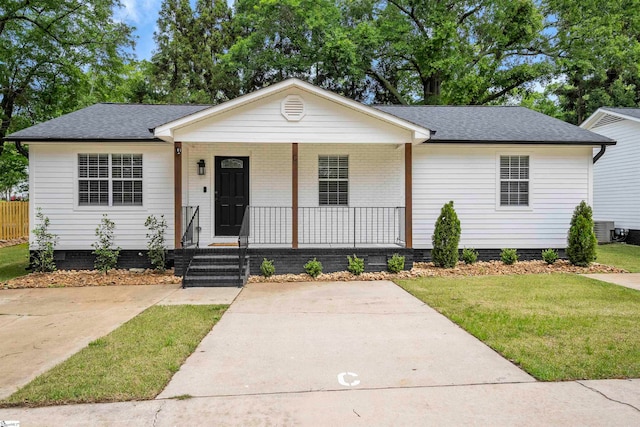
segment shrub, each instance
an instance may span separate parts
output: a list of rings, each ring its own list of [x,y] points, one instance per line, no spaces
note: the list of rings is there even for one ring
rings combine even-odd
[[[95,233],[98,238],[97,242],[91,245],[95,249],[92,253],[96,255],[96,259],[94,263],[94,268],[102,272],[106,273],[111,269],[116,267],[120,249],[119,247],[113,248],[115,223],[108,218],[107,214],[104,213],[100,224],[96,229]]]
[[[476,262],[479,254],[478,253],[475,249],[471,248],[464,248],[462,252],[462,259],[466,265],[474,264]]]
[[[313,260],[309,260],[304,266],[304,271],[308,274],[313,278],[315,278],[319,276],[322,272],[323,267],[321,262],[319,262],[315,257]]]
[[[507,265],[511,265],[518,261],[517,249],[504,248],[506,249],[502,249],[500,256],[503,263]]]
[[[542,251],[542,258],[547,264],[551,265],[555,263],[558,259],[558,254],[556,250],[552,249],[547,249]]]
[[[347,256],[348,262],[348,271],[357,276],[363,273],[365,268],[365,266],[364,259],[360,258],[358,258],[354,253],[353,257],[349,256]]]
[[[397,273],[403,270],[404,269],[405,261],[405,257],[400,255],[396,253],[387,261],[387,267],[390,273]]]
[[[166,268],[166,257],[167,251],[165,235],[167,224],[162,214],[158,220],[154,215],[150,215],[145,221],[145,225],[149,231],[146,235],[148,241],[147,245],[149,258],[151,263],[157,271],[164,272]]]
[[[582,201],[574,210],[568,235],[567,256],[572,264],[585,267],[596,260],[596,254],[597,240],[595,234],[591,208],[586,202]]]
[[[261,273],[263,277],[267,278],[275,274],[275,268],[273,260],[268,260],[267,258],[263,258],[260,268]]]
[[[442,207],[440,215],[435,224],[434,234],[432,236],[433,249],[431,254],[434,265],[438,267],[451,268],[457,264],[458,260],[458,247],[461,231],[460,222],[453,207],[453,200]]]
[[[49,232],[50,219],[44,215],[41,208],[37,208],[36,217],[39,223],[33,230],[33,232],[37,246],[32,259],[32,267],[35,272],[49,272],[57,270],[54,260],[54,251],[58,238],[55,234]]]

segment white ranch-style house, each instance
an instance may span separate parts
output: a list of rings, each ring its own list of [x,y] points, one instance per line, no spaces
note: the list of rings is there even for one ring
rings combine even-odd
[[[605,240],[610,237],[605,234],[611,231],[604,228],[608,222],[612,227],[627,230],[626,242],[640,245],[640,166],[640,108],[623,108],[601,107],[580,125],[581,127],[604,136],[614,139],[618,142],[615,147],[608,148],[605,155],[594,167],[594,179],[593,202],[594,219],[603,226],[601,237]]]
[[[60,237],[55,253],[59,268],[91,267],[94,230],[105,212],[116,224],[116,244],[122,248],[121,266],[144,265],[147,231],[143,224],[149,215],[164,216],[169,225],[168,245],[175,255],[177,274],[187,273],[186,285],[227,283],[237,276],[241,284],[250,267],[255,274],[263,257],[275,260],[277,272],[301,272],[304,263],[315,256],[325,264],[325,271],[346,269],[346,256],[354,253],[365,258],[368,270],[383,269],[393,252],[405,255],[408,269],[414,260],[429,260],[434,223],[443,204],[453,199],[462,227],[460,247],[474,247],[485,257],[496,256],[501,248],[511,247],[538,257],[543,248],[564,248],[573,208],[582,200],[592,203],[593,149],[615,144],[613,140],[522,107],[478,106],[368,106],[296,79],[290,79],[216,106],[98,104],[9,135],[5,140],[30,144],[31,222],[38,207],[51,219],[51,231]]]

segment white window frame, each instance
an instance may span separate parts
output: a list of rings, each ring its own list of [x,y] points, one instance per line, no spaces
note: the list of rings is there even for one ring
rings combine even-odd
[[[513,211],[532,211],[534,204],[534,177],[535,159],[531,152],[521,151],[509,151],[507,152],[496,152],[495,165],[496,165],[495,172],[496,179],[495,204],[496,210]],[[527,156],[529,160],[529,175],[527,180],[528,182],[528,205],[501,205],[501,184],[502,180],[500,174],[501,174],[500,161],[503,156]]]
[[[350,196],[350,182],[349,184],[350,166],[349,155],[343,154],[318,154],[317,167],[318,165],[317,180],[318,184],[317,201],[319,207],[344,207],[349,206]],[[346,199],[346,203],[339,203],[339,199],[340,191],[337,192],[338,198],[338,203],[336,204],[327,203],[325,204],[320,203],[320,194],[321,196],[320,183],[322,182],[336,182],[338,183],[343,182],[347,183]],[[329,161],[332,158],[337,158],[339,159],[346,158],[347,164],[347,178],[339,178],[341,177],[333,178],[328,177],[324,178],[320,177],[320,161],[322,157],[326,157]]]
[[[111,211],[118,211],[145,210],[147,190],[145,183],[145,167],[144,154],[139,152],[122,153],[120,152],[102,152],[83,151],[76,153],[75,157],[74,180],[74,210],[86,210],[90,211],[95,210],[100,211],[108,208]],[[91,180],[91,179],[108,181],[108,204],[80,204],[80,180]],[[142,186],[142,204],[113,204],[113,181],[140,181]],[[141,156],[142,160],[142,178],[113,178],[113,155],[132,155]],[[79,158],[82,154],[91,156],[104,155],[108,155],[108,178],[88,178],[80,177],[79,167],[80,169]]]

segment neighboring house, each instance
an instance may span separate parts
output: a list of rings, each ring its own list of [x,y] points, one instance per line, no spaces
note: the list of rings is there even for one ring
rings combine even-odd
[[[610,138],[617,140],[618,144],[614,147],[607,148],[605,156],[598,160],[594,167],[594,179],[593,200],[594,220],[599,221],[613,221],[616,227],[630,230],[627,242],[636,244],[640,243],[640,108],[614,108],[604,107],[599,109],[580,125],[581,127]]]
[[[524,257],[539,257],[541,248],[564,248],[572,210],[582,200],[592,203],[592,149],[615,144],[613,140],[522,107],[368,106],[293,78],[216,106],[98,104],[9,135],[5,140],[27,142],[30,148],[31,222],[38,207],[51,219],[51,231],[58,235],[57,258],[59,268],[91,267],[94,231],[104,212],[116,223],[116,244],[122,248],[122,267],[145,263],[146,231],[144,223],[148,215],[164,215],[169,224],[168,246],[175,251],[177,274],[185,268],[184,259],[190,260],[195,241],[201,249],[190,269],[205,275],[227,255],[227,267],[217,267],[228,280],[240,267],[246,249],[254,273],[264,257],[275,260],[277,273],[300,272],[305,261],[315,256],[325,264],[325,271],[345,270],[346,256],[354,253],[366,259],[368,269],[385,269],[387,257],[396,252],[406,256],[408,269],[414,260],[429,260],[433,227],[443,204],[453,199],[462,227],[460,246],[477,248],[483,257],[497,257],[501,248],[517,248]],[[189,283],[205,282],[210,279],[193,279]],[[229,247],[240,240],[241,249]],[[220,260],[202,260],[216,255]],[[216,254],[204,254],[203,247]]]

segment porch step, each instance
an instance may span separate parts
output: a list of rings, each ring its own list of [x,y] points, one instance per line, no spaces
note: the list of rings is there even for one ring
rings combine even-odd
[[[243,286],[248,278],[249,274],[249,257],[246,256],[243,268],[242,275],[240,275],[240,270],[238,254],[237,250],[231,252],[227,251],[221,252],[214,250],[201,249],[193,258],[191,264],[186,273],[183,279],[183,287],[232,287]]]

